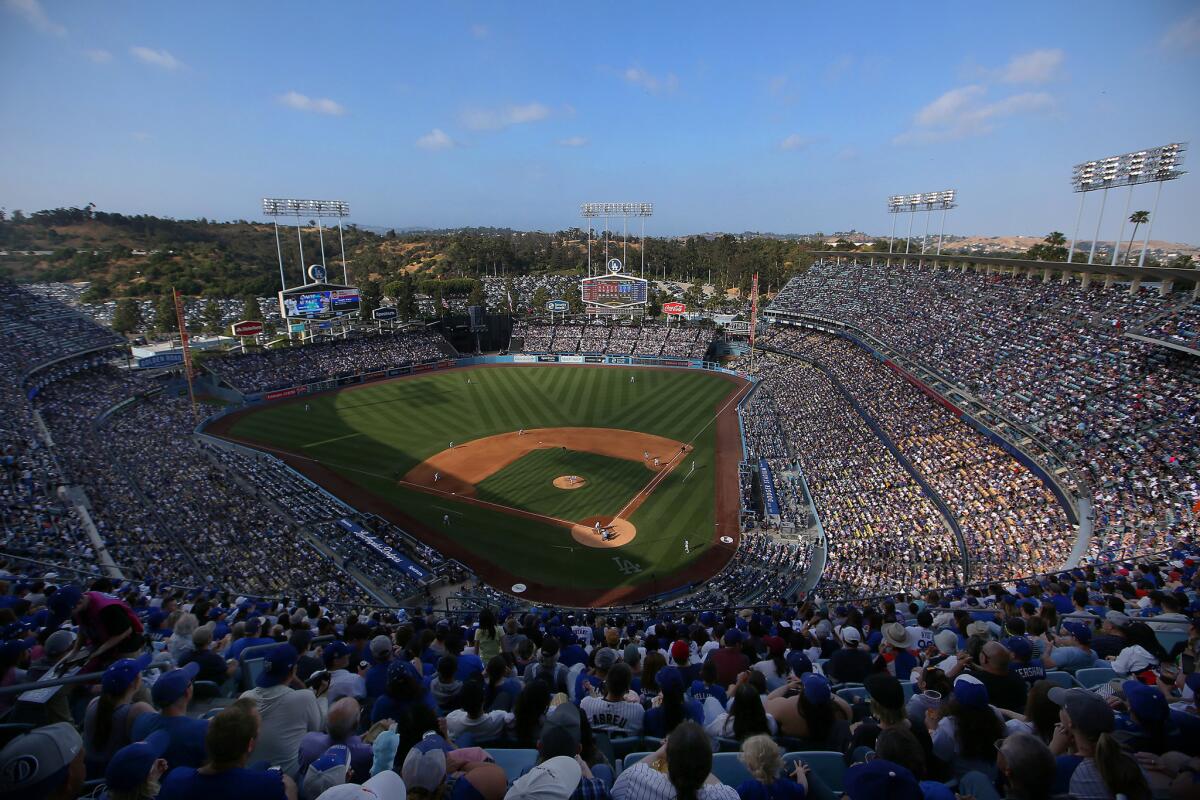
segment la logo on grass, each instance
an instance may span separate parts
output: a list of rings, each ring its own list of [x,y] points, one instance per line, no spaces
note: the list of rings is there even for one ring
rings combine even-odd
[[[614,555],[613,560],[617,566],[618,571],[625,575],[632,575],[641,572],[643,568],[638,564],[631,560]]]

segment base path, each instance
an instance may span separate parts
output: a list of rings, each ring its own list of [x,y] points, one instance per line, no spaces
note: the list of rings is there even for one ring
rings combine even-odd
[[[418,488],[434,488],[443,492],[454,492],[461,496],[473,497],[478,484],[533,451],[556,448],[585,452],[632,461],[642,461],[650,470],[666,470],[668,462],[687,447],[683,443],[661,436],[622,429],[582,427],[528,429],[522,432],[509,432],[472,440],[441,451],[411,469],[402,479],[402,483]],[[653,466],[656,458],[660,466]]]

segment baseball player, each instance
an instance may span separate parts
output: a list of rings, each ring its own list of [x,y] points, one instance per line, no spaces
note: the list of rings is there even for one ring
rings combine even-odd
[[[657,457],[655,457],[653,463],[654,463],[654,467],[657,468],[660,466],[660,459]]]
[[[630,384],[636,383],[635,382],[635,377],[637,376],[631,375],[630,378]]]
[[[445,526],[449,526],[450,524],[450,518],[448,513],[443,515],[443,525]]]
[[[438,482],[440,479],[440,472],[435,472],[434,479],[434,483]]]
[[[306,403],[304,408],[305,412],[309,412],[310,410],[310,404]]]

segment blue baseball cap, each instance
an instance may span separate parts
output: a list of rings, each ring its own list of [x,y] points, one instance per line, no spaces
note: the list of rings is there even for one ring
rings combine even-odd
[[[281,643],[270,650],[264,659],[264,669],[256,679],[256,685],[265,688],[277,685],[285,681],[298,662],[299,654],[295,647],[287,643]]]
[[[185,666],[162,675],[155,681],[151,693],[153,701],[161,708],[171,705],[185,695],[199,671],[200,665],[194,661]]]
[[[814,704],[822,704],[828,702],[831,698],[831,688],[828,680],[823,676],[810,672],[802,675],[801,679],[804,697]]]
[[[960,675],[956,680],[953,686],[953,694],[959,704],[970,707],[983,708],[989,705],[989,695],[986,686],[979,679],[969,675]]]
[[[1028,662],[1032,657],[1032,646],[1028,639],[1022,636],[1013,636],[1003,640],[1003,644],[1019,661]]]
[[[421,680],[422,676],[413,665],[412,663],[405,659],[399,658],[389,662],[387,673],[387,679],[389,682],[396,681],[406,678]]]
[[[162,758],[170,744],[170,736],[165,730],[156,730],[143,741],[132,743],[118,750],[111,758],[105,771],[105,780],[109,789],[125,792],[131,792],[139,788],[147,778],[157,759]]]
[[[323,651],[323,659],[327,667],[334,661],[339,658],[350,655],[350,648],[345,642],[338,640],[326,645]]]
[[[82,589],[74,585],[66,585],[60,587],[50,598],[48,604],[52,612],[59,618],[68,618],[83,595]]]
[[[844,782],[845,791],[851,800],[877,800],[882,797],[891,800],[923,800],[924,796],[920,785],[911,771],[904,767],[893,762],[877,758],[875,760],[851,766],[845,773]]]
[[[1167,719],[1170,713],[1170,708],[1164,695],[1156,688],[1148,686],[1136,680],[1128,680],[1123,682],[1121,687],[1129,706],[1131,712],[1137,716],[1140,721],[1148,723],[1156,723]]]
[[[0,643],[0,658],[11,659],[15,659],[19,654],[28,650],[36,644],[36,639],[29,638],[23,639],[10,639]]]
[[[787,654],[786,661],[793,674],[800,675],[813,672],[813,666],[810,658],[803,652],[798,650],[794,650]]]
[[[1082,623],[1067,622],[1062,626],[1068,633],[1082,643],[1090,643],[1092,636],[1092,630],[1090,626]]]
[[[655,680],[659,687],[664,693],[671,692],[682,692],[684,687],[683,678],[682,673],[675,667],[666,667],[660,669],[655,676]]]
[[[729,646],[735,646],[741,643],[742,639],[742,632],[736,628],[731,628],[726,631],[723,638],[726,645]]]
[[[120,694],[125,692],[136,680],[139,675],[148,668],[153,658],[152,654],[147,653],[136,659],[121,659],[113,663],[105,670],[101,682],[102,690],[107,694]]]

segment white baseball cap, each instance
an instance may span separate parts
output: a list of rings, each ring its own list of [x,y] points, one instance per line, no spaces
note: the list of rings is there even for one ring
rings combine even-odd
[[[579,783],[582,773],[581,768],[574,758],[566,756],[557,756],[543,762],[515,781],[504,800],[568,800],[574,792]]]
[[[326,789],[316,800],[406,800],[406,786],[400,776],[392,770],[386,770],[377,774],[362,784],[342,784]]]

